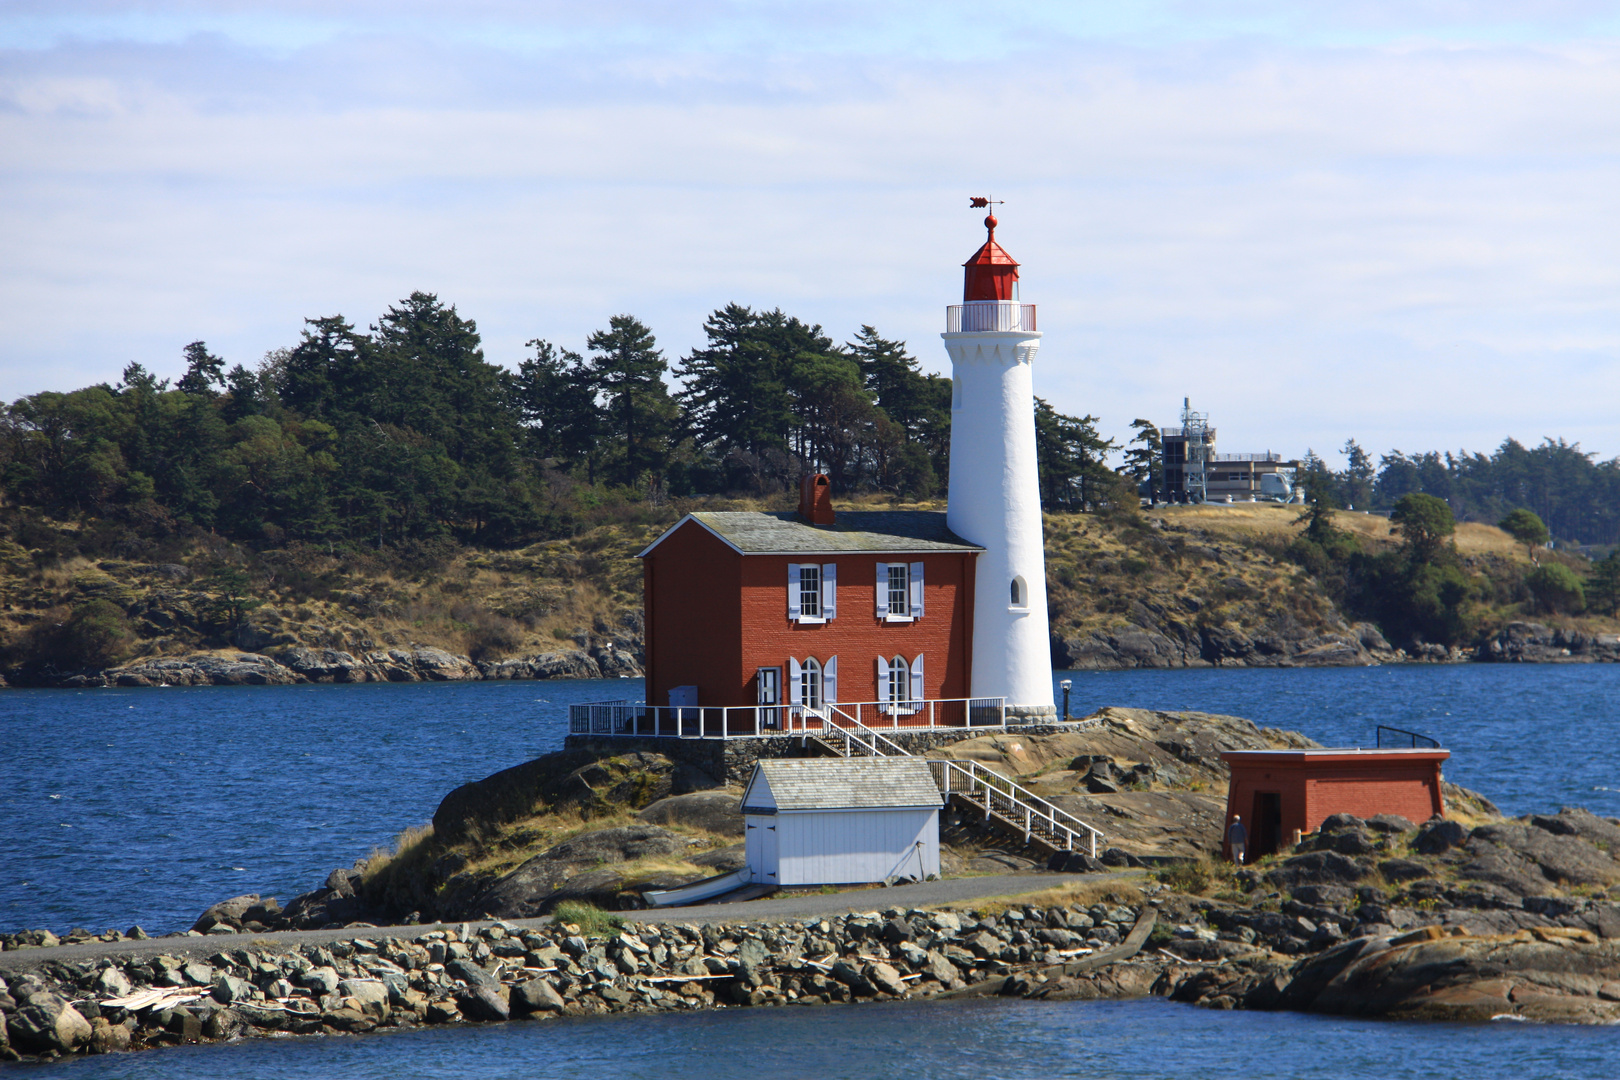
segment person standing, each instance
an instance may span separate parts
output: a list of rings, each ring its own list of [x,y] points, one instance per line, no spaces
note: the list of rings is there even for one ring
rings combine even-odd
[[[1244,865],[1247,839],[1247,832],[1240,815],[1234,815],[1227,831],[1227,840],[1233,861],[1238,865]]]

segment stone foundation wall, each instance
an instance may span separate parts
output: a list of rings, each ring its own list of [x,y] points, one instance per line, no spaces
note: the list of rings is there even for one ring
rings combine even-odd
[[[637,751],[661,754],[676,762],[690,764],[727,783],[746,784],[756,762],[763,759],[821,756],[826,752],[813,738],[796,734],[736,737],[728,739],[687,739],[668,737],[571,734],[565,738],[565,749],[587,751],[605,756]],[[1088,721],[1058,722],[1049,717],[1045,722],[1003,727],[943,728],[920,730],[880,730],[881,734],[914,755],[923,756],[945,746],[990,734],[1051,735],[1082,729]]]

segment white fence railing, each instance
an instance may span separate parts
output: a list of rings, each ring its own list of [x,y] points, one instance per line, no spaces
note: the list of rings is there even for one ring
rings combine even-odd
[[[569,733],[576,734],[717,739],[754,737],[777,734],[816,735],[836,729],[903,731],[973,727],[1004,728],[1006,715],[1004,698],[961,698],[887,702],[839,703],[818,708],[791,705],[724,707],[708,706],[652,706],[620,700],[569,705]]]
[[[1036,305],[1020,303],[1016,301],[970,301],[947,307],[947,332],[1036,331]]]
[[[945,794],[960,793],[976,804],[1024,831],[1026,843],[1034,836],[1040,836],[1059,850],[1076,851],[1080,841],[1087,841],[1092,859],[1097,856],[1097,842],[1103,833],[998,773],[976,762],[936,759],[928,762],[940,791]]]

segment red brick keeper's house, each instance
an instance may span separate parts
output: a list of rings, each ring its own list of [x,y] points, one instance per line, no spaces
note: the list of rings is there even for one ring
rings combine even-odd
[[[969,698],[975,559],[983,549],[950,533],[942,511],[832,511],[826,476],[806,477],[799,512],[701,512],[688,514],[644,550],[647,704],[654,707],[726,709],[726,727],[753,726],[776,728],[825,715],[830,706],[865,702],[864,715],[904,726],[908,718],[932,709],[931,723],[966,723],[966,708],[959,719],[939,714],[939,701]]]

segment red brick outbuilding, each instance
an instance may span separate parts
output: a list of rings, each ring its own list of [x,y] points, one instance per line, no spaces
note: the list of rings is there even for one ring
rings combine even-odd
[[[1379,814],[1395,814],[1417,823],[1444,814],[1441,766],[1450,753],[1442,749],[1320,749],[1230,751],[1220,754],[1231,770],[1224,829],[1229,828],[1234,816],[1242,816],[1248,835],[1247,859],[1251,861],[1291,844],[1296,830],[1303,834],[1316,830],[1328,816],[1344,812],[1364,819]],[[1223,856],[1232,857],[1223,831]]]

